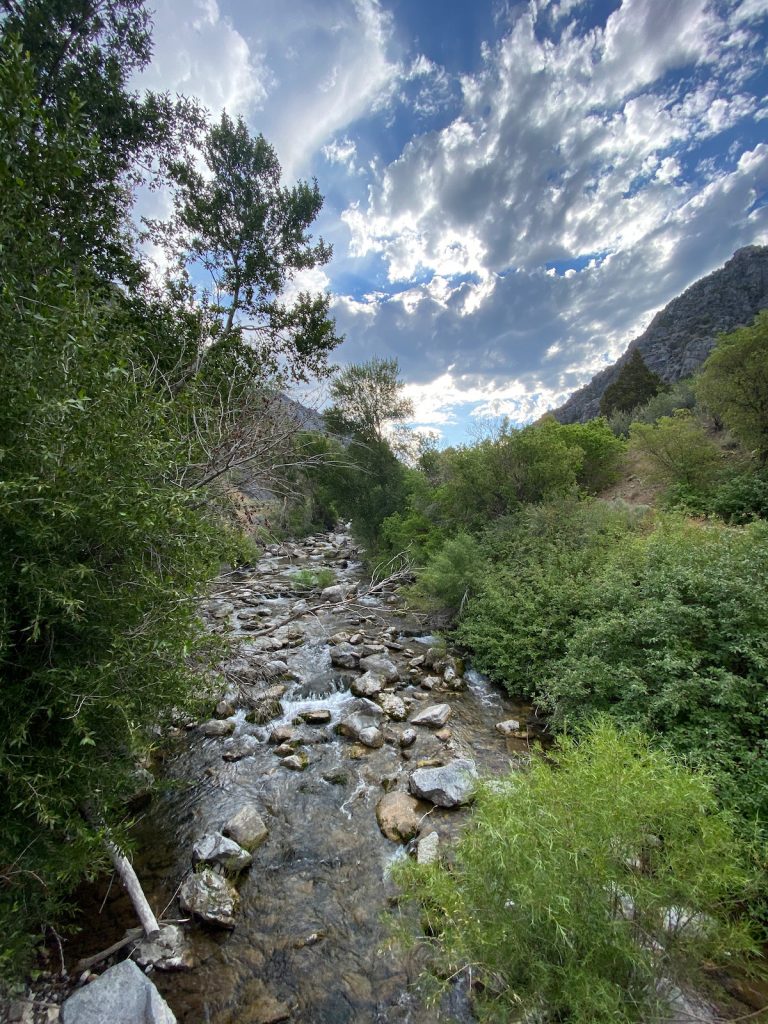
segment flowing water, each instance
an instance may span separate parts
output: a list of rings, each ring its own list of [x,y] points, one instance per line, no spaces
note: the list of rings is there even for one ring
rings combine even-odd
[[[250,573],[241,573],[209,607],[215,627],[235,632],[244,652],[234,669],[275,658],[287,664],[290,681],[281,699],[282,714],[263,726],[249,724],[242,706],[233,712],[233,737],[206,737],[198,727],[183,731],[163,768],[167,784],[140,825],[137,867],[152,904],[170,920],[181,917],[173,896],[191,867],[191,845],[206,832],[218,829],[244,805],[256,806],[270,831],[267,839],[254,853],[253,866],[240,877],[236,928],[228,932],[186,924],[198,967],[190,971],[152,975],[181,1024],[264,1024],[284,1019],[305,1024],[429,1023],[473,1020],[461,984],[437,1009],[424,1006],[414,986],[420,966],[400,950],[389,948],[385,914],[397,893],[388,875],[393,861],[407,854],[403,846],[387,840],[377,826],[375,807],[388,787],[407,791],[408,775],[421,760],[471,757],[484,773],[501,773],[526,749],[526,740],[505,739],[494,726],[509,717],[531,723],[531,708],[515,704],[471,669],[462,692],[426,691],[419,685],[428,670],[409,670],[408,662],[427,652],[434,638],[424,635],[424,624],[404,614],[388,590],[332,605],[303,597],[291,575],[299,568],[333,567],[337,582],[351,586],[362,583],[362,571],[346,534],[319,537],[267,557]],[[331,665],[330,636],[360,633],[359,644],[380,645],[401,671],[397,694],[412,703],[412,712],[437,703],[451,704],[450,736],[419,727],[416,744],[404,751],[396,740],[408,723],[391,723],[388,742],[376,750],[337,735],[333,729],[355,699],[348,686],[357,673]],[[309,764],[303,772],[286,768],[268,738],[278,725],[292,726],[303,713],[320,709],[330,711],[330,724],[299,727]],[[433,809],[421,832],[438,831],[443,852],[467,818],[467,811]],[[253,755],[228,763],[221,755],[246,735],[258,740]],[[265,635],[264,630],[295,615],[288,624]]]

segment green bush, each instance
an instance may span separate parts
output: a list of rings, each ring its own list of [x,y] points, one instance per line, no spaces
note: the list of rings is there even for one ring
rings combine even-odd
[[[768,519],[768,470],[738,474],[718,487],[712,495],[709,504],[712,511],[730,524],[744,524],[755,518]]]
[[[588,728],[579,744],[563,738],[548,760],[535,758],[530,769],[479,786],[471,823],[457,845],[451,868],[404,863],[395,873],[404,891],[404,904],[418,907],[425,936],[419,940],[433,952],[433,974],[445,979],[467,971],[473,982],[477,1010],[482,1021],[567,1021],[571,1024],[613,1024],[661,1017],[663,1000],[656,986],[659,980],[694,982],[702,960],[730,966],[755,948],[747,926],[738,919],[740,903],[752,883],[728,816],[718,810],[708,780],[655,750],[635,731],[621,734],[605,719]]]
[[[336,580],[335,573],[330,568],[322,568],[324,569],[314,570],[304,569],[292,574],[290,578],[293,585],[299,588],[312,589],[322,589],[332,586]]]
[[[721,450],[708,436],[700,422],[685,410],[671,417],[662,417],[654,424],[633,423],[630,429],[629,452],[641,455],[647,467],[648,475],[651,480],[669,485],[682,485],[703,493],[713,487],[723,472],[723,459]]]
[[[483,564],[480,544],[475,538],[465,533],[461,533],[446,541],[437,553],[431,557],[412,592],[412,597],[429,607],[458,613],[472,592],[477,588],[479,579],[483,572]]]
[[[562,427],[562,433],[567,445],[580,449],[583,454],[583,459],[577,474],[577,483],[589,493],[594,494],[616,482],[620,475],[626,446],[613,432],[605,419],[601,417],[583,424],[579,423],[571,424]]]

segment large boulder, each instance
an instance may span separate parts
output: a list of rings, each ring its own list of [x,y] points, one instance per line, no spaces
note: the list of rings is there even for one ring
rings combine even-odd
[[[144,938],[137,945],[133,955],[140,967],[153,967],[165,971],[189,970],[196,966],[197,962],[190,948],[183,930],[176,925],[166,925],[161,928],[160,934],[154,939]]]
[[[381,692],[385,684],[383,678],[368,671],[361,676],[353,681],[350,688],[353,694],[359,697],[370,698],[378,696]]]
[[[152,983],[133,961],[126,960],[110,968],[95,981],[72,994],[62,1005],[61,1018],[62,1024],[162,1024],[176,1024],[176,1019],[170,1008]]]
[[[182,885],[179,896],[180,905],[183,912],[191,914],[208,923],[226,928],[233,928],[235,924],[234,914],[238,899],[235,889],[225,878],[206,867],[202,872],[190,874]]]
[[[239,872],[252,864],[252,855],[232,839],[225,837],[221,832],[212,832],[203,836],[194,844],[192,852],[193,863],[216,864],[229,871]]]
[[[378,697],[378,702],[384,712],[390,720],[400,722],[405,720],[407,716],[407,710],[404,701],[399,697],[394,694],[384,693]]]
[[[432,705],[425,708],[416,713],[410,720],[412,725],[418,725],[439,728],[445,725],[452,713],[450,705],[445,704]]]
[[[448,808],[460,806],[471,801],[477,779],[477,770],[474,762],[468,759],[457,759],[444,766],[431,768],[416,769],[409,778],[409,788],[414,795],[439,806]]]
[[[222,829],[223,835],[228,836],[246,850],[252,851],[264,842],[268,835],[268,829],[261,816],[254,807],[244,806],[226,822]]]
[[[377,677],[388,683],[398,681],[400,677],[399,672],[393,661],[386,657],[381,655],[371,655],[361,659],[359,665],[363,671]]]
[[[396,842],[406,842],[417,834],[420,828],[423,817],[428,811],[428,805],[401,791],[393,791],[384,795],[378,803],[376,809],[377,822],[382,833],[390,840]]]
[[[360,660],[360,654],[354,647],[347,642],[343,642],[330,649],[330,656],[332,665],[343,668],[349,669],[353,669],[358,667]]]

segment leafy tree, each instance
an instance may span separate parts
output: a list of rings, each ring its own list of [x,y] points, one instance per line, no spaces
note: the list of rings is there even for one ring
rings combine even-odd
[[[568,446],[580,449],[583,454],[582,462],[577,474],[577,483],[589,493],[594,494],[616,482],[619,477],[626,449],[624,444],[613,432],[605,419],[601,417],[583,424],[577,423],[561,426],[562,436]]]
[[[704,492],[712,486],[722,471],[722,454],[719,448],[709,437],[700,422],[689,413],[683,411],[672,417],[661,417],[655,424],[633,423],[630,429],[629,451],[642,456],[652,479],[665,484],[678,484]]]
[[[635,348],[630,356],[623,364],[615,380],[606,389],[600,401],[600,415],[607,418],[617,411],[629,411],[646,402],[665,387],[664,380],[648,368],[639,350]]]
[[[397,360],[375,357],[365,363],[349,365],[333,380],[330,390],[332,404],[325,414],[326,425],[340,435],[351,435],[364,442],[382,443],[386,438],[386,426],[406,419],[413,414],[413,406],[410,400],[403,397]]]
[[[639,732],[620,733],[608,720],[601,720],[588,728],[578,744],[563,737],[547,759],[533,758],[528,772],[517,771],[479,786],[471,821],[452,854],[450,867],[402,862],[395,875],[405,890],[401,905],[415,904],[424,934],[416,940],[426,947],[438,978],[453,979],[470,965],[475,1009],[481,1021],[539,1020],[591,1024],[639,1021],[666,1017],[662,981],[689,984],[700,976],[702,959],[729,966],[755,951],[756,943],[738,911],[752,880],[729,816],[719,811],[708,780],[650,746]]]
[[[768,310],[758,314],[751,326],[741,328],[721,337],[718,344],[705,363],[697,382],[697,394],[713,414],[719,418],[747,447],[754,450],[763,466],[768,462]]]

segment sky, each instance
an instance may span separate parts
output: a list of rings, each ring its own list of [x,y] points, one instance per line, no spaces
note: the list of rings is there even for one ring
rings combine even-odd
[[[286,182],[316,177],[326,202],[314,228],[334,249],[333,261],[304,275],[293,287],[327,290],[343,342],[333,360],[340,365],[394,357],[416,410],[413,425],[434,433],[442,443],[469,443],[502,416],[522,425],[554,407],[616,357],[666,303],[746,244],[768,244],[768,0],[218,0],[154,0],[154,57],[143,84],[197,96],[213,111],[241,115],[276,148]]]

